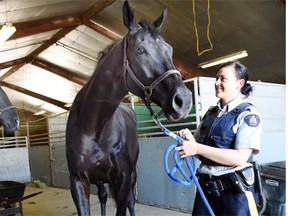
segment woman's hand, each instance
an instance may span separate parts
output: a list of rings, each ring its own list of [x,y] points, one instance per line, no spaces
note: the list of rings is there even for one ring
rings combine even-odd
[[[188,141],[193,140],[195,140],[189,129],[185,128],[186,129],[183,129],[178,132],[179,136],[180,136],[184,139]]]
[[[182,158],[189,156],[191,156],[197,154],[197,143],[194,138],[189,129],[186,128],[179,131],[178,134],[184,139],[188,141],[185,141],[175,148],[175,151],[179,151],[179,156]]]

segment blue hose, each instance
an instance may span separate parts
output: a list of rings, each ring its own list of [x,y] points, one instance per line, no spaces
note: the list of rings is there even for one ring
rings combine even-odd
[[[166,151],[164,158],[164,167],[167,174],[174,182],[187,186],[191,186],[191,181],[193,180],[200,195],[209,212],[211,216],[215,216],[215,215],[203,191],[195,174],[196,172],[197,166],[197,162],[195,156],[192,156],[193,168],[190,162],[188,157],[182,158],[179,159],[178,153],[176,150],[173,155],[173,156],[175,164],[176,164],[174,168],[170,171],[168,164],[169,159],[169,155],[172,150],[175,150],[176,144],[172,144]],[[163,126],[162,125],[162,130],[164,134],[171,137],[179,143],[181,143],[185,140],[183,138],[177,135],[169,130]],[[188,176],[182,167],[183,162],[185,162],[187,166],[190,173],[190,176]],[[184,180],[176,177],[174,173],[178,170],[184,178]]]

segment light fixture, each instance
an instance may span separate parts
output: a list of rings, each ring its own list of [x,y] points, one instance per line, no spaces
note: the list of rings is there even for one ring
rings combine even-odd
[[[0,44],[4,42],[14,34],[16,30],[15,26],[12,25],[12,23],[5,23],[2,27],[0,31]]]
[[[248,52],[247,54],[246,50],[244,50],[239,52],[238,52],[221,57],[217,58],[213,60],[207,61],[199,64],[198,67],[205,68],[206,68],[221,64],[231,61],[236,60],[241,58],[246,57],[248,56]]]
[[[34,113],[34,115],[41,115],[47,112],[45,110],[41,110],[39,111]]]

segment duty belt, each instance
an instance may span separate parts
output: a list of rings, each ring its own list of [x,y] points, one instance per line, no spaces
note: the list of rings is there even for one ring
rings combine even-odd
[[[199,182],[204,192],[214,196],[220,196],[222,191],[227,190],[228,190],[234,187],[234,185],[232,181],[231,180],[231,175],[233,175],[233,173],[220,176],[214,176],[206,174],[202,174],[198,172],[197,171],[197,176],[199,180]]]

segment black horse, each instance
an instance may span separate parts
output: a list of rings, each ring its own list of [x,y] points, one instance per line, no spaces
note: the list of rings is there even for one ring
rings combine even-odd
[[[162,24],[166,15],[166,11],[151,24],[144,20],[137,23],[134,18],[134,13],[126,0],[123,7],[123,21],[129,32],[124,38],[114,43],[103,52],[99,60],[94,74],[77,95],[71,107],[66,130],[66,153],[70,175],[72,197],[75,203],[79,215],[90,215],[89,199],[90,191],[90,184],[96,184],[98,188],[98,195],[101,205],[101,214],[105,216],[105,205],[108,196],[103,183],[108,183],[112,189],[117,209],[116,215],[126,215],[127,206],[131,215],[135,215],[134,208],[135,198],[133,193],[136,180],[136,164],[139,150],[135,114],[131,108],[120,104],[124,97],[129,91],[143,99],[149,109],[151,100],[161,107],[166,117],[171,120],[177,120],[187,116],[192,106],[192,93],[183,83],[180,73],[175,68],[172,61],[172,47],[164,41],[160,34]]]
[[[15,131],[18,129],[20,121],[15,109],[14,105],[13,107],[7,95],[1,87],[0,88],[0,122],[2,126],[3,124],[4,130],[5,132],[10,133]]]

